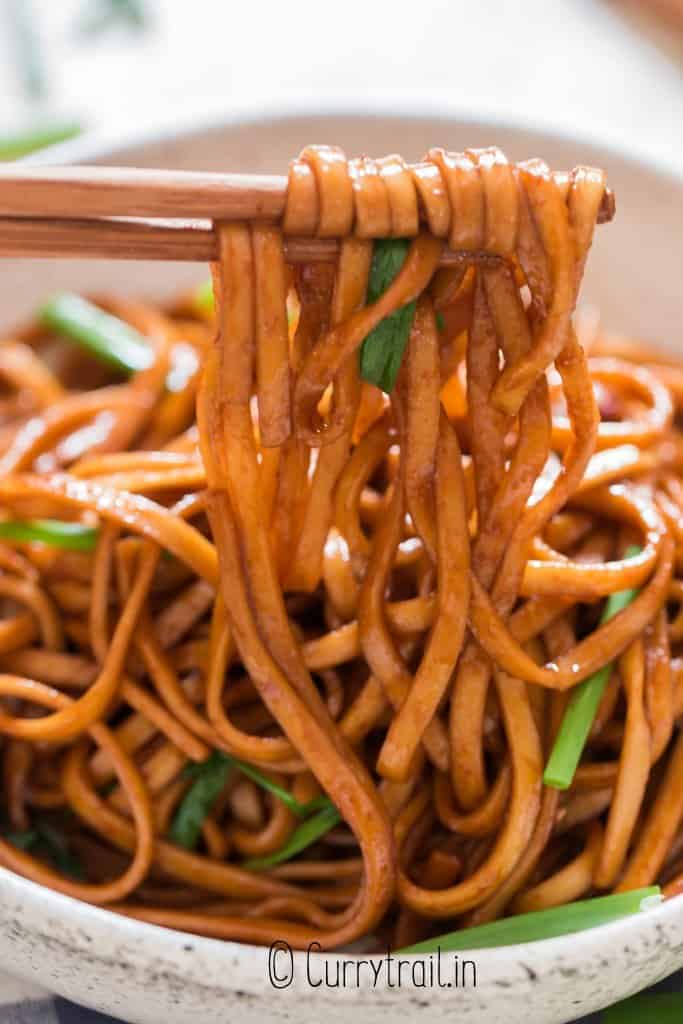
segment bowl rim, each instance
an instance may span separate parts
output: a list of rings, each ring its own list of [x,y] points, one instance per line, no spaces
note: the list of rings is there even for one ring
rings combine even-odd
[[[575,143],[581,147],[596,149],[616,159],[668,178],[675,184],[683,184],[683,167],[657,156],[641,153],[636,146],[601,138],[597,132],[567,131],[550,122],[518,116],[509,118],[422,96],[378,93],[371,104],[365,104],[356,97],[333,96],[323,102],[300,98],[275,102],[266,112],[260,106],[227,104],[223,101],[205,105],[174,118],[170,115],[155,119],[153,124],[143,123],[125,132],[98,128],[25,157],[21,162],[45,165],[86,162],[100,159],[108,153],[114,155],[139,147],[162,144],[182,138],[217,133],[226,128],[323,117],[397,120],[408,118],[443,121],[520,133],[539,139],[551,139],[557,143]]]
[[[501,117],[423,96],[378,95],[370,106],[357,98],[327,97],[323,103],[301,99],[279,101],[266,109],[217,102],[180,116],[156,119],[154,125],[143,124],[123,133],[100,129],[26,157],[22,162],[45,166],[67,163],[85,163],[111,156],[116,164],[120,155],[138,148],[218,133],[223,129],[324,117],[396,120],[412,119],[439,120],[474,127],[524,134],[539,142],[546,140],[598,150],[609,158],[669,180],[674,186],[683,187],[683,169],[656,157],[639,153],[636,147],[603,140],[595,133],[571,133],[539,120]],[[209,938],[144,922],[59,893],[0,866],[0,890],[9,890],[33,903],[41,899],[61,910],[66,921],[79,925],[79,918],[130,939],[149,940],[155,950],[177,955],[191,939],[193,948],[209,957],[227,951],[251,955],[265,952],[264,947],[249,943]],[[625,942],[647,935],[655,938],[660,928],[683,911],[683,904],[680,896],[636,914],[583,931],[529,943],[460,951],[462,956],[472,953],[480,962],[498,966],[531,953],[556,958],[571,949],[568,943],[580,941],[582,953],[596,956],[611,937]],[[349,957],[350,953],[323,953],[326,958]],[[305,958],[305,952],[294,952],[295,961]],[[186,970],[192,966],[186,959]]]
[[[6,886],[43,914],[48,908],[57,912],[61,923],[86,929],[90,923],[94,931],[107,932],[108,936],[143,944],[153,950],[154,957],[183,955],[184,969],[191,976],[199,960],[214,962],[228,955],[266,956],[269,947],[235,940],[213,938],[165,927],[121,914],[102,905],[91,904],[43,886],[0,865],[0,894]],[[587,929],[550,938],[501,946],[457,950],[458,958],[474,957],[478,967],[488,968],[492,974],[504,967],[523,967],[523,959],[530,958],[542,974],[543,964],[561,961],[569,953],[583,961],[593,961],[615,939],[624,949],[631,942],[640,940],[644,945],[659,938],[664,927],[683,912],[683,893],[630,915]],[[383,954],[357,953],[341,950],[310,952],[311,956],[335,962],[358,956],[368,959],[387,956]],[[306,950],[293,950],[294,963],[300,967],[309,954]],[[392,957],[427,959],[428,953],[403,954],[393,950]],[[189,944],[197,956],[194,966],[187,954]],[[8,905],[4,893],[1,904]]]

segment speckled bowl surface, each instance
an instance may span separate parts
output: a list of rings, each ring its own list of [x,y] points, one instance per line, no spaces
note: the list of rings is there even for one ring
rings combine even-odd
[[[683,966],[683,898],[628,918],[581,934],[529,944],[443,958],[440,977],[429,960],[411,977],[412,969],[382,968],[375,983],[371,968],[346,968],[346,986],[334,985],[348,956],[313,957],[200,938],[135,922],[56,894],[0,869],[0,961],[5,969],[74,1000],[128,1021],[152,1024],[221,1024],[239,1019],[247,1024],[294,1021],[300,1024],[384,1021],[388,1013],[395,1021],[471,1021],[480,1024],[560,1024],[622,999]],[[403,115],[350,113],[342,105],[326,115],[306,113],[207,119],[181,130],[176,126],[113,145],[105,139],[68,144],[55,154],[62,160],[200,169],[279,172],[303,145],[312,141],[339,142],[349,153],[398,151],[413,159],[434,144],[453,149],[497,143],[514,159],[541,156],[558,169],[588,162],[606,167],[619,204],[616,222],[598,232],[582,297],[600,308],[604,322],[614,329],[645,336],[670,348],[683,348],[681,272],[683,265],[683,178],[600,146],[519,127],[473,121],[449,109],[420,109]],[[179,264],[7,261],[0,276],[0,317],[4,329],[26,313],[54,288],[123,290],[129,294],[162,296],[203,277],[201,267]]]

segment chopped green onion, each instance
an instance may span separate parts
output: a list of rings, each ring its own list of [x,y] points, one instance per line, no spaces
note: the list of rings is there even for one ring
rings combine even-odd
[[[194,781],[182,800],[174,816],[169,833],[170,840],[177,845],[191,850],[195,848],[199,839],[203,823],[225,786],[233,767],[232,759],[216,750],[205,762],[191,766],[187,773]]]
[[[305,803],[301,803],[291,793],[253,766],[224,752],[215,752],[215,756],[219,757],[235,767],[261,787],[274,795],[298,817],[305,818],[316,811],[324,808],[333,806],[329,798],[321,795]],[[186,766],[185,777],[194,778],[202,772],[203,764],[193,764]]]
[[[649,995],[639,995],[604,1010],[602,1017],[602,1024],[642,1024],[646,1022],[653,1024],[680,1024],[683,1019],[683,994],[672,992]]]
[[[234,759],[234,763],[240,771],[266,790],[274,794],[294,814],[300,818],[306,818],[315,811],[334,806],[327,796],[319,796],[306,803],[301,803],[292,794],[269,778],[257,769],[240,760]]]
[[[55,547],[79,551],[92,551],[96,545],[98,534],[97,529],[76,523],[53,520],[8,520],[0,522],[0,538],[22,542],[36,542]]]
[[[571,785],[599,706],[613,668],[613,663],[609,663],[575,687],[572,691],[543,777],[544,785],[565,791]],[[601,626],[629,605],[637,595],[637,590],[630,589],[610,595],[606,603],[600,619]],[[627,549],[624,557],[629,558],[640,553],[640,548],[633,546]]]
[[[56,827],[46,822],[41,822],[35,826],[39,837],[38,847],[44,846],[49,857],[57,870],[70,877],[81,880],[85,878],[85,873],[82,865],[70,850],[66,839]]]
[[[213,285],[213,281],[210,277],[200,285],[195,291],[194,300],[196,307],[202,312],[211,313],[215,310],[215,305]]]
[[[39,835],[35,829],[23,832],[9,832],[4,835],[5,840],[18,849],[28,851],[32,849],[38,841]]]
[[[5,833],[5,839],[15,847],[27,852],[42,853],[47,856],[54,868],[66,876],[82,881],[85,877],[83,866],[69,849],[68,842],[58,828],[46,821],[41,821],[36,823],[31,830],[24,832],[13,832]]]
[[[427,940],[398,951],[405,954],[434,952],[438,949],[445,952],[505,946],[537,941],[582,931],[632,915],[647,908],[662,893],[658,885],[632,891],[570,903],[560,907],[510,917],[486,924],[464,929]]]
[[[441,312],[437,312],[435,318],[438,331],[443,331],[446,326],[445,318]]]
[[[237,769],[282,801],[297,817],[306,818],[314,812],[321,810],[338,812],[328,797],[320,796],[303,804],[285,789],[252,766],[221,751],[214,751],[208,761],[186,765],[184,777],[195,780],[193,787],[187,792],[176,813],[170,835],[178,845],[194,848],[199,839],[202,823],[222,790],[232,768]]]
[[[81,133],[83,127],[76,122],[70,121],[60,122],[56,121],[52,123],[37,124],[33,127],[16,133],[0,135],[0,161],[9,161],[21,158],[33,152],[75,137]]]
[[[296,828],[285,845],[278,851],[272,854],[247,860],[243,863],[242,867],[255,871],[267,869],[291,859],[304,849],[308,847],[333,828],[342,819],[339,811],[332,805],[320,811]]]
[[[194,305],[199,312],[210,314],[215,313],[215,300],[213,286],[213,282],[210,277],[195,289],[194,296]],[[287,319],[288,325],[290,325],[294,315],[293,311],[288,310],[287,315]]]
[[[363,341],[360,354],[360,370],[362,378],[389,393],[394,389],[402,358],[412,325],[416,306],[414,300],[392,313],[379,323]],[[410,243],[404,239],[380,239],[375,242],[367,292],[367,300],[369,304],[377,301],[395,279],[404,263]]]
[[[131,374],[150,367],[153,357],[151,347],[143,336],[122,320],[105,312],[78,295],[62,292],[49,300],[39,312],[40,320],[45,326],[74,340],[91,354],[126,374]]]

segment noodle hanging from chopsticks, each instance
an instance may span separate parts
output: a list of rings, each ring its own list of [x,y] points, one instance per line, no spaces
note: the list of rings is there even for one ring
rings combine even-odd
[[[680,366],[644,344],[574,325],[573,315],[606,184],[602,172],[587,168],[554,176],[540,159],[514,165],[496,148],[455,154],[434,148],[412,167],[398,157],[347,159],[339,148],[308,146],[291,166],[283,223],[218,222],[213,315],[187,294],[167,309],[98,296],[94,305],[135,331],[148,358],[127,374],[80,349],[45,317],[0,344],[0,724],[3,794],[0,863],[40,884],[142,920],[217,938],[337,949],[361,938],[369,951],[404,946],[451,929],[661,882],[670,896],[683,891],[683,802],[679,794],[683,665],[683,386]],[[543,778],[580,686],[598,694],[565,787]],[[286,263],[286,236],[340,239],[337,263]],[[457,266],[438,266],[446,246],[462,255]],[[619,611],[607,616],[605,603],[626,592]]]

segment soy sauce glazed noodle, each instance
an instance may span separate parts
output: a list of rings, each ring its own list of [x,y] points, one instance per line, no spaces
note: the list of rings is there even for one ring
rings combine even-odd
[[[216,322],[186,296],[168,310],[108,297],[97,304],[147,338],[150,359],[127,379],[38,323],[1,344],[0,510],[6,527],[0,545],[0,682],[4,821],[0,863],[59,892],[147,921],[218,938],[335,948],[364,937],[366,949],[397,948],[447,930],[661,881],[668,896],[683,890],[683,741],[676,730],[683,708],[683,440],[676,417],[683,398],[683,369],[638,342],[609,336],[584,322],[580,340],[571,320],[605,185],[602,172],[581,167],[562,179],[537,160],[513,166],[496,148],[453,155],[437,148],[411,168],[398,157],[349,160],[335,147],[308,147],[291,166],[284,223],[217,224],[220,260],[213,268]],[[542,784],[544,771],[573,689],[606,665],[608,679],[576,771],[565,791]],[[389,353],[399,371],[383,392],[360,374],[374,329],[401,334],[391,314],[407,317],[406,350]],[[285,264],[283,235],[340,238],[337,263]],[[401,267],[377,298],[367,299],[382,239],[411,239]],[[81,550],[17,533],[16,522],[80,523]],[[631,588],[636,594],[617,615],[599,625],[606,598]],[[438,268],[445,245],[465,254],[459,266]]]

